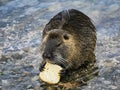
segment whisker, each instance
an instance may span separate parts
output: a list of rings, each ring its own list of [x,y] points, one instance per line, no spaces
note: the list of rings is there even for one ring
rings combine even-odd
[[[56,64],[60,65],[65,68],[68,64],[67,61],[68,60],[66,60],[61,57],[56,57]]]

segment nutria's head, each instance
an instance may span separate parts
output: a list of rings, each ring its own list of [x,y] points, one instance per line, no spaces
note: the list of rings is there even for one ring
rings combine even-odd
[[[94,62],[95,60],[94,50],[96,43],[96,33],[95,28],[90,19],[90,18],[81,12],[77,10],[71,9],[66,11],[63,11],[59,13],[51,19],[47,25],[45,27],[43,31],[42,43],[41,48],[43,60],[47,60],[53,63],[60,65],[65,68],[68,68],[75,69],[79,67],[85,63],[86,62]]]

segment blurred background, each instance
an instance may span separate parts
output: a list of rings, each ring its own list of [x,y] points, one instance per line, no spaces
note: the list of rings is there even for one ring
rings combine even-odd
[[[120,90],[120,0],[0,0],[0,90],[42,90],[42,88],[40,88],[40,83],[38,79],[39,70],[38,70],[41,59],[39,48],[41,41],[41,37],[42,31],[46,23],[55,15],[59,12],[66,9],[70,9],[73,8],[83,12],[84,13],[89,16],[96,27],[97,35],[97,44],[95,52],[97,61],[97,66],[99,67],[100,71],[98,76],[88,82],[88,84],[82,87],[81,88],[81,89],[86,90]]]

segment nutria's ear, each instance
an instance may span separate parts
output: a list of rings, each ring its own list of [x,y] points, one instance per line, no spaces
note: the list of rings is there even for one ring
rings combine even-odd
[[[48,24],[46,24],[45,28],[44,28],[42,37],[44,37],[51,29],[51,23],[49,26],[49,22]]]
[[[42,35],[42,40],[47,34],[48,36],[48,30],[44,29]]]

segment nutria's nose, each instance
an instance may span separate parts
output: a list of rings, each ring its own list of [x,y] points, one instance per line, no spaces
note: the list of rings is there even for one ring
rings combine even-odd
[[[44,60],[45,59],[51,59],[52,58],[52,54],[48,52],[44,52],[42,56]]]

